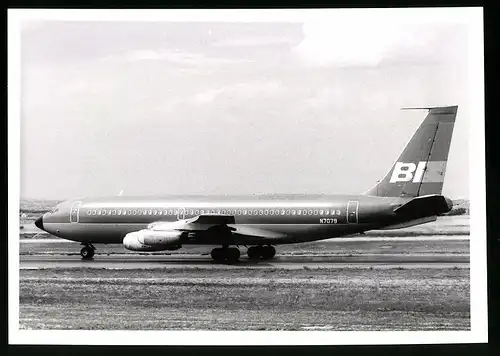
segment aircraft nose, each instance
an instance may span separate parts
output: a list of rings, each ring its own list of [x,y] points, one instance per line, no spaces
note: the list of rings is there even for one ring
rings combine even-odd
[[[39,217],[34,223],[36,227],[42,230],[44,230],[43,225],[43,216]]]

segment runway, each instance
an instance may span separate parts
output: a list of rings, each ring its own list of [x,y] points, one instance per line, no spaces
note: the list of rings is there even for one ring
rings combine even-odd
[[[451,236],[395,237],[357,237],[291,245],[278,245],[276,258],[269,261],[249,261],[242,246],[240,262],[233,264],[222,264],[211,261],[209,246],[187,246],[181,250],[148,254],[131,252],[120,245],[99,245],[93,260],[82,260],[79,254],[80,244],[56,239],[26,239],[19,242],[20,329],[111,330],[280,330],[468,330],[470,326],[470,242],[468,236]]]
[[[243,268],[248,269],[271,268],[283,269],[326,268],[336,269],[351,268],[469,268],[469,256],[458,254],[442,254],[438,255],[420,254],[370,254],[348,255],[317,255],[279,256],[270,261],[251,261],[244,257],[236,264],[222,264],[213,262],[209,256],[189,255],[150,256],[146,255],[125,255],[95,256],[93,260],[83,260],[78,256],[70,256],[52,255],[20,256],[20,269],[68,269],[81,268],[104,269],[187,269],[191,268],[204,269],[223,268],[228,269]]]

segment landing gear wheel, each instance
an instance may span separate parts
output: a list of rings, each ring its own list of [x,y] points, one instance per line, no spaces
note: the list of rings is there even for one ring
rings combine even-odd
[[[232,263],[234,263],[238,261],[240,257],[240,253],[239,249],[235,248],[230,248],[225,251],[226,253],[226,258],[227,262]]]
[[[80,253],[83,259],[92,259],[94,255],[94,248],[93,248],[90,246],[85,246],[81,249]]]
[[[247,249],[247,254],[250,260],[259,260],[261,257],[260,249],[257,247],[251,247]]]
[[[219,262],[222,260],[222,250],[219,248],[214,248],[211,252],[211,256],[214,261]]]
[[[268,260],[274,258],[276,251],[274,247],[272,246],[264,246],[261,251],[262,259],[264,260]]]

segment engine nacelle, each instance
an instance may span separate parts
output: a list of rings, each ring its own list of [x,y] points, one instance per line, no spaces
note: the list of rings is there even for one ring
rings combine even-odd
[[[140,231],[128,233],[123,240],[124,247],[133,251],[151,251],[174,250],[181,248],[181,240],[182,232],[176,231],[162,231],[140,230]]]

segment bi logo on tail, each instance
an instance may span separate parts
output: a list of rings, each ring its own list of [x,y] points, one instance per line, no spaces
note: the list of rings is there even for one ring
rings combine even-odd
[[[418,183],[422,181],[423,176],[427,163],[426,161],[420,161],[418,164],[412,163],[396,162],[390,179],[390,183],[403,182],[408,182],[412,180],[413,183]]]

